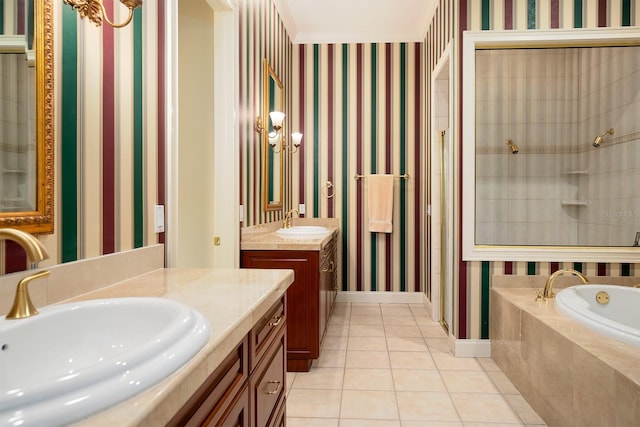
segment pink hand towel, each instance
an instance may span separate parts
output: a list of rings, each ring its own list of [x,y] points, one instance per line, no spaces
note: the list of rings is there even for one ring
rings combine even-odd
[[[369,175],[367,178],[368,189],[367,196],[368,200],[369,232],[376,232],[391,233],[393,227],[392,223],[393,213],[393,175],[387,174],[379,174],[377,175]]]

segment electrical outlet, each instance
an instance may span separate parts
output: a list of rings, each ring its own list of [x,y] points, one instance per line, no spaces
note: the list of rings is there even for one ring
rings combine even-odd
[[[300,215],[304,215],[306,212],[306,208],[305,204],[299,204],[299,206],[298,210]]]

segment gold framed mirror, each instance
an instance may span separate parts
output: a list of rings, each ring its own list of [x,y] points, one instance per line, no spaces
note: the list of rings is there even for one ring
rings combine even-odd
[[[53,99],[54,95],[53,0],[44,0],[20,3],[16,0],[7,0],[5,4],[5,15],[3,33],[0,37],[0,55],[9,65],[3,67],[12,71],[1,73],[2,84],[12,90],[15,95],[10,102],[15,104],[2,106],[0,120],[5,125],[0,133],[0,227],[12,227],[36,234],[53,232],[54,206],[54,114]]]
[[[283,186],[284,164],[284,150],[282,144],[282,137],[285,133],[283,125],[278,133],[274,130],[269,113],[275,111],[284,112],[284,88],[282,82],[269,64],[268,60],[264,58],[263,65],[264,72],[263,91],[263,104],[262,121],[265,127],[262,132],[263,144],[264,171],[263,186],[263,206],[265,211],[283,210]],[[274,145],[270,145],[270,137],[273,141]]]

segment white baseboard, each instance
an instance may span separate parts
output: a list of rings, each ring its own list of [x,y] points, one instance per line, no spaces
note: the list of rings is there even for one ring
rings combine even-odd
[[[347,291],[342,291],[337,293],[336,302],[351,303],[399,303],[424,304],[425,295],[420,292],[369,292]]]
[[[491,357],[491,341],[488,339],[477,340],[469,339],[456,339],[455,337],[451,337],[450,346],[453,353],[456,357]]]

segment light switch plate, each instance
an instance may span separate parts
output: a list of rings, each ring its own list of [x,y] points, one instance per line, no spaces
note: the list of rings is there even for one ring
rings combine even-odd
[[[164,232],[165,228],[164,221],[164,205],[155,205],[154,208],[154,230],[156,233],[160,233]]]
[[[299,204],[299,206],[298,210],[300,215],[304,215],[306,212],[306,208],[305,204]]]

